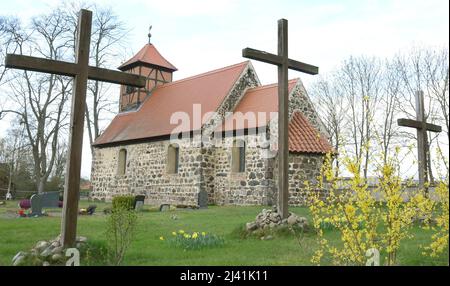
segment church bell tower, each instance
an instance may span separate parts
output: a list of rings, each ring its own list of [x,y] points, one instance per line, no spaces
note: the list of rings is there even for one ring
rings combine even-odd
[[[137,109],[147,96],[149,96],[154,88],[165,83],[172,82],[173,76],[173,72],[178,69],[165,59],[158,51],[154,45],[150,41],[151,35],[149,32],[149,41],[139,52],[130,59],[121,65],[118,69],[122,71],[135,74],[146,77],[146,86],[143,88],[138,88],[122,85],[120,89],[119,112],[122,112]]]

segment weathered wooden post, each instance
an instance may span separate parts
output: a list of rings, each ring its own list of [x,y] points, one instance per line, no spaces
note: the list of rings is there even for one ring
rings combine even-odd
[[[318,67],[293,60],[288,58],[288,22],[285,18],[278,20],[278,54],[274,55],[266,52],[248,48],[243,49],[242,53],[244,57],[260,61],[278,66],[278,104],[279,108],[278,115],[278,199],[278,212],[283,218],[287,218],[289,214],[288,207],[289,193],[288,170],[288,156],[289,152],[288,147],[288,106],[289,102],[288,95],[288,69],[291,69],[313,75],[318,74]]]
[[[76,234],[78,210],[81,163],[85,108],[87,84],[88,79],[139,87],[145,87],[145,77],[134,75],[112,70],[89,66],[89,55],[92,15],[92,11],[81,9],[79,15],[77,39],[76,40],[76,54],[75,63],[44,59],[40,58],[18,55],[8,54],[5,61],[6,67],[70,76],[74,77],[71,113],[69,145],[65,180],[63,213],[61,227],[61,241],[64,247],[70,247],[75,245],[76,239]]]
[[[427,193],[428,171],[427,152],[429,152],[429,148],[427,136],[427,131],[437,132],[441,132],[442,130],[441,126],[436,125],[427,123],[426,121],[424,103],[424,96],[423,91],[417,91],[415,96],[416,98],[416,120],[406,119],[402,118],[397,121],[399,126],[409,127],[417,129],[417,145],[418,163],[419,185],[419,189],[424,189]]]

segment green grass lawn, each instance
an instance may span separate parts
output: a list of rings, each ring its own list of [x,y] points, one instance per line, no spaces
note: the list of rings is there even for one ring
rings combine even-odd
[[[246,207],[220,206],[211,206],[204,210],[176,210],[165,212],[158,212],[147,207],[144,212],[139,213],[139,218],[136,236],[124,260],[123,265],[311,265],[310,259],[317,246],[315,235],[311,233],[304,236],[301,246],[293,236],[286,236],[276,237],[272,240],[262,241],[256,238],[241,239],[236,234],[236,229],[247,222],[252,221],[263,206]],[[17,202],[8,202],[7,206],[0,206],[0,265],[10,265],[12,257],[20,250],[29,250],[37,241],[56,237],[60,228],[60,213],[58,209],[49,211],[49,217],[31,218],[14,218],[14,213],[17,209]],[[223,236],[225,240],[225,245],[218,248],[185,251],[181,249],[171,247],[167,241],[161,241],[159,236],[170,237],[172,232],[180,229],[191,232],[196,231],[212,233]],[[448,265],[448,253],[437,259],[422,256],[420,246],[429,243],[430,232],[417,228],[412,229],[415,235],[415,239],[404,242],[398,256],[398,264],[403,265]],[[104,242],[105,238],[106,216],[102,214],[103,209],[110,205],[103,203],[96,203],[98,207],[95,216],[80,216],[78,223],[78,234],[85,236],[91,241]],[[308,210],[304,208],[290,208],[295,213],[309,218]],[[327,239],[338,240],[337,232],[330,230],[326,232]],[[81,207],[85,207],[90,203],[82,200]]]

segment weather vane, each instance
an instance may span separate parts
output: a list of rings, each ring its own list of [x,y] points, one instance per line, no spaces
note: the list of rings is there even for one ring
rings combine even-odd
[[[150,45],[151,41],[151,35],[152,37],[151,33],[152,25],[150,25],[149,28],[148,32],[149,30],[148,37],[148,42]]]

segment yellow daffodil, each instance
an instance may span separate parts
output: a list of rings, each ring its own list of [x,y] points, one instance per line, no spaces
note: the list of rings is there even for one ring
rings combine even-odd
[[[181,234],[184,234],[185,233],[184,230],[179,230],[180,235]]]
[[[196,239],[198,237],[198,233],[196,232],[194,232],[192,236],[193,239]]]
[[[172,235],[175,236],[178,234],[176,232],[172,232]]]
[[[206,232],[202,232],[202,236],[206,236]]]
[[[163,241],[164,239],[163,235],[162,237],[161,235],[159,239]]]

